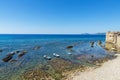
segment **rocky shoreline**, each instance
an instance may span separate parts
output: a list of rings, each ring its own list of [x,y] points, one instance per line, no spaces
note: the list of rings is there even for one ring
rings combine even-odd
[[[26,66],[26,70],[25,67],[20,67],[24,70],[20,71],[18,78],[16,78],[14,79],[21,80],[69,80],[69,76],[77,73],[78,72],[84,72],[90,69],[95,69],[101,66],[102,66],[102,64],[108,61],[116,58],[117,57],[113,54],[109,54],[105,52],[103,52],[107,54],[98,53],[99,54],[105,56],[99,57],[98,57],[94,54],[98,54],[97,53],[93,54],[89,54],[93,51],[91,50],[95,50],[95,47],[99,48],[103,50],[105,50],[105,48],[104,43],[103,45],[101,41],[96,42],[92,41],[91,42],[87,42],[87,48],[82,48],[85,49],[80,51],[85,54],[79,54],[81,53],[75,54],[77,50],[73,49],[79,45],[78,43],[76,44],[72,44],[65,47],[63,47],[67,52],[66,56],[67,55],[68,56],[67,58],[62,56],[61,54],[57,53],[50,53],[53,55],[44,55],[44,56],[40,58],[44,61],[38,64],[34,67],[30,68]],[[17,60],[25,59],[24,56],[28,54],[29,54],[29,50],[24,50],[20,51],[15,51],[11,53],[10,53],[4,58],[3,59],[4,62],[12,64],[16,62],[17,62]],[[30,51],[36,51],[43,47],[41,46],[36,46]],[[8,57],[11,56],[9,57],[17,56],[17,59],[15,60]],[[87,54],[86,51],[91,52]],[[11,80],[12,80],[15,78],[13,77]],[[23,62],[25,61],[20,61]],[[24,63],[25,64],[28,62]],[[31,66],[33,65],[28,65]]]
[[[101,66],[102,66],[103,63],[115,58],[117,57],[113,55],[109,56],[111,55],[107,56],[104,58],[98,59],[91,62],[86,63],[87,65],[83,64],[77,64],[72,62],[72,61],[62,58],[55,58],[49,61],[47,62],[49,63],[42,65],[44,64],[39,65],[39,67],[35,68],[34,69],[25,71],[21,76],[22,80],[41,80],[39,79],[47,80],[45,79],[54,80],[69,80],[69,76],[73,75],[73,73],[76,74],[78,72],[84,72],[90,69],[95,69]],[[89,67],[88,65],[89,64]]]

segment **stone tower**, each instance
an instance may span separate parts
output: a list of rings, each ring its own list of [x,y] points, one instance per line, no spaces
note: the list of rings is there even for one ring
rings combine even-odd
[[[106,35],[106,48],[109,49],[116,48],[117,50],[120,49],[120,32],[107,32]]]

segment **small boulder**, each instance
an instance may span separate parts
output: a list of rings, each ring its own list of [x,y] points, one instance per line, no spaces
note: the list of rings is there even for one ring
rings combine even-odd
[[[73,46],[67,46],[67,49],[73,48]]]
[[[7,62],[12,59],[13,56],[11,55],[10,55],[6,56],[6,57],[2,59],[2,61]]]
[[[91,47],[94,47],[94,41],[91,41],[90,44]]]
[[[38,50],[40,47],[41,46],[36,46],[32,49],[34,50]]]
[[[3,52],[2,48],[1,50],[0,48],[0,52]]]
[[[23,50],[22,52],[18,54],[18,56],[19,58],[26,54],[27,52],[27,50]]]

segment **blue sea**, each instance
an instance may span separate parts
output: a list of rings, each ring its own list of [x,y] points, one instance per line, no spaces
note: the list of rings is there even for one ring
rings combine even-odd
[[[46,60],[42,57],[45,55],[47,55],[51,57],[52,58],[54,58],[53,53],[56,53],[60,55],[60,57],[67,59],[79,64],[81,61],[74,59],[76,58],[69,57],[71,56],[67,53],[71,53],[73,55],[93,55],[97,58],[99,58],[103,57],[107,54],[109,54],[110,53],[103,48],[99,46],[98,45],[98,40],[102,41],[102,44],[105,45],[105,35],[57,35],[59,34],[54,35],[44,34],[45,35],[39,34],[0,34],[0,49],[4,50],[1,52],[0,53],[0,80],[17,80],[17,78],[13,78],[14,76],[18,76],[19,77],[24,71],[28,69],[33,68],[42,63],[46,63]],[[6,55],[15,50],[27,50],[27,53],[20,58],[18,58],[18,55],[14,55],[12,59],[12,60],[16,60],[16,62],[5,62],[1,60],[5,57],[6,57]],[[94,47],[91,47],[90,44],[91,41],[93,41],[95,42]],[[73,46],[72,50],[70,50],[66,49],[67,46],[71,46],[71,45]],[[34,50],[32,49],[37,46],[40,46],[40,49]]]

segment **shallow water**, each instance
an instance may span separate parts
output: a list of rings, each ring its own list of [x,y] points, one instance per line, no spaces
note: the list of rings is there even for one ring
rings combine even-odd
[[[0,49],[4,50],[2,51],[4,52],[0,52],[0,80],[18,80],[18,77],[25,71],[29,69],[31,69],[39,65],[39,64],[43,64],[47,62],[43,57],[44,55],[48,55],[48,56],[52,57],[52,59],[54,58],[53,53],[55,53],[59,54],[61,58],[64,58],[72,61],[73,62],[80,64],[81,62],[81,61],[75,58],[74,58],[67,53],[71,53],[73,56],[80,55],[87,55],[86,58],[90,58],[91,55],[94,55],[95,58],[99,58],[104,57],[108,54],[111,54],[108,52],[103,48],[98,45],[97,41],[99,40],[103,41],[102,42],[104,46],[105,40],[105,35],[0,35]],[[12,59],[14,60],[18,60],[15,62],[3,62],[2,60],[6,55],[15,50],[27,50],[28,52],[20,58],[18,58],[18,53],[14,55]],[[90,44],[91,41],[95,41],[94,47],[91,47]],[[34,50],[32,49],[36,46],[40,46],[40,49]],[[66,49],[67,46],[71,46],[72,44],[73,48],[71,49]]]

